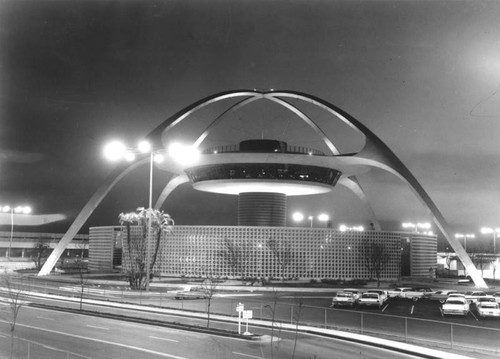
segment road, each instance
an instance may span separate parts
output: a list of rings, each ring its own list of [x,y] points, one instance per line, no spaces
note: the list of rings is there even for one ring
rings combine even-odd
[[[286,293],[258,292],[219,292],[215,294],[211,303],[211,312],[236,317],[236,305],[240,302],[244,304],[246,309],[253,309],[253,318],[270,320],[273,316],[276,321],[294,324],[299,317],[301,323],[318,327],[348,330],[377,336],[381,335],[398,340],[406,340],[444,348],[453,345],[455,349],[480,350],[487,349],[498,353],[500,349],[498,338],[500,334],[500,320],[478,320],[473,311],[465,317],[441,317],[440,302],[424,300],[416,302],[403,299],[391,299],[381,310],[373,308],[339,309],[328,308],[335,290],[323,293],[307,292]],[[115,302],[125,301],[139,304],[181,309],[206,313],[207,301],[202,299],[194,300],[174,300],[173,293],[159,292],[141,292],[120,291],[115,289],[91,287],[87,289],[86,297],[109,300]],[[50,292],[60,294],[77,296],[81,288],[67,283],[58,286],[45,288]],[[205,325],[194,319],[189,319],[190,324]],[[84,309],[101,310],[85,304]],[[149,314],[150,319],[154,319],[155,314]],[[118,308],[112,311],[119,313]],[[72,304],[77,308],[79,304]],[[213,326],[220,325],[214,322]],[[304,304],[301,308],[300,303]]]
[[[329,358],[333,355],[337,358],[413,358],[411,356],[349,342],[302,334],[298,335],[295,356],[293,352],[295,340],[295,333],[280,333],[281,340],[272,342],[258,342],[203,334],[123,321],[29,307],[23,307],[19,314],[15,335],[32,343],[29,349],[31,358],[42,358],[53,359],[70,357],[75,358],[90,358],[109,359],[113,358],[134,359],[138,358],[145,359],[169,358],[186,359],[205,358],[209,359],[232,358],[244,359],[279,358]],[[2,320],[0,324],[0,352],[7,358],[10,340],[8,323]],[[20,345],[16,345],[16,356],[21,357],[28,357],[28,344],[24,342]],[[2,314],[9,310],[3,305]]]

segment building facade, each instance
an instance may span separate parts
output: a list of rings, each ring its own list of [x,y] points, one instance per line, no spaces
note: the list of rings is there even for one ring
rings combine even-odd
[[[47,256],[55,248],[63,236],[63,234],[57,233],[16,232],[2,231],[0,234],[0,258],[23,259],[29,259],[37,255],[37,246],[41,244],[48,247]],[[77,234],[73,239],[71,243],[65,249],[64,257],[87,257],[88,251],[89,236],[85,234]]]
[[[209,276],[227,278],[344,279],[368,279],[377,277],[367,263],[375,256],[384,256],[384,263],[380,275],[380,279],[396,279],[402,276],[402,258],[409,258],[409,275],[417,277],[430,277],[430,269],[435,269],[436,263],[437,237],[397,232],[377,231],[342,231],[326,228],[217,226],[174,226],[172,232],[165,233],[160,245],[153,273],[160,275],[195,277]],[[122,271],[127,273],[131,258],[127,247],[126,232],[117,227],[92,227],[90,231],[90,248],[89,269],[94,270],[103,270],[113,266],[113,253],[119,253],[118,247],[123,247]],[[140,227],[131,227],[131,238],[141,238]],[[153,257],[154,246],[150,244],[149,253]],[[405,247],[401,244],[408,240],[409,245]],[[378,249],[374,255],[373,247]]]

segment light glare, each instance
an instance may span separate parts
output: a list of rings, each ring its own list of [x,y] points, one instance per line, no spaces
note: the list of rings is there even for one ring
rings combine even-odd
[[[147,141],[145,140],[138,142],[138,150],[142,153],[147,153],[151,152],[152,148],[151,144]]]
[[[321,214],[318,216],[318,220],[323,221],[327,221],[329,220],[329,216],[326,214]]]
[[[193,146],[189,146],[183,145],[179,143],[174,143],[169,146],[168,152],[171,157],[177,162],[185,165],[189,165],[195,163],[199,158],[199,151]]]
[[[103,153],[105,158],[111,161],[116,161],[120,160],[124,156],[126,149],[125,145],[122,142],[118,141],[114,141],[107,144],[104,148]]]
[[[294,212],[296,213],[293,213],[292,217],[294,221],[299,222],[303,220],[304,219],[304,215],[303,214],[299,212]]]

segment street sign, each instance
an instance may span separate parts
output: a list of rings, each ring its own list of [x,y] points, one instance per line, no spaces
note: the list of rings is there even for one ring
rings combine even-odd
[[[244,311],[244,304],[240,303],[238,303],[238,305],[236,307],[236,311],[239,313]]]
[[[251,310],[244,310],[243,313],[243,319],[252,319],[253,315],[253,311]]]

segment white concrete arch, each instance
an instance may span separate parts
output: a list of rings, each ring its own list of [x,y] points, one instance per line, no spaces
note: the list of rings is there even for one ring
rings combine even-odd
[[[360,160],[371,166],[387,170],[406,182],[414,192],[417,197],[433,216],[434,221],[457,254],[475,282],[476,286],[486,288],[487,286],[465,251],[457,239],[450,235],[451,231],[445,219],[425,191],[407,168],[383,142],[364,125],[340,109],[322,99],[299,92],[289,91],[271,91],[267,92],[254,90],[238,90],[219,93],[209,96],[190,105],[172,116],[154,129],[146,138],[158,142],[163,132],[167,131],[196,111],[207,106],[212,103],[230,98],[245,96],[251,98],[240,102],[241,107],[260,98],[266,98],[281,104],[298,114],[304,121],[309,118],[301,116],[301,111],[280,98],[293,98],[305,101],[321,107],[344,122],[352,128],[365,136],[366,140],[365,147],[355,156]],[[116,183],[134,168],[144,163],[144,159],[124,169],[119,168],[108,177],[103,185],[99,188],[79,214],[67,232],[56,247],[38,275],[49,274],[65,248],[83,225],[93,211]],[[157,203],[161,204],[171,191],[180,184],[181,179],[177,177],[165,188]],[[345,182],[346,186],[354,191],[363,201],[367,202],[364,193],[355,179],[350,182]],[[320,130],[322,138],[330,141],[319,128],[312,126],[316,133]],[[201,141],[207,136],[202,134]]]

